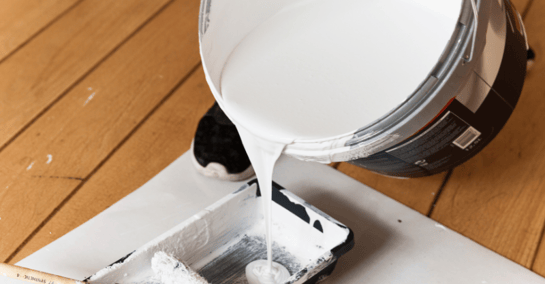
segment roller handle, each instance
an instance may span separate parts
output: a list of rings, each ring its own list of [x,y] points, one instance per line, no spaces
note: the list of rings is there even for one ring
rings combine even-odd
[[[86,282],[71,279],[38,271],[8,264],[0,263],[0,279],[2,276],[11,278],[16,279],[30,283],[51,284],[81,284]]]

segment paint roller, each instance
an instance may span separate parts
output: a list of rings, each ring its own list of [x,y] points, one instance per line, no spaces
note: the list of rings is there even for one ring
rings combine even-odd
[[[155,253],[155,254],[151,261],[152,265],[152,269],[158,279],[164,284],[176,284],[180,283],[193,284],[210,284],[204,278],[180,261],[162,251],[160,251]]]
[[[156,276],[157,280],[164,284],[176,284],[180,283],[191,284],[209,284],[204,278],[180,261],[164,252],[158,251],[151,260],[151,266]],[[45,283],[68,284],[98,283],[93,281],[81,281],[26,268],[13,265],[0,263],[0,277],[3,276],[31,283]]]

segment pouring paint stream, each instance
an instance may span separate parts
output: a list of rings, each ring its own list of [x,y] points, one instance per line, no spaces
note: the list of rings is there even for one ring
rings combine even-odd
[[[266,264],[259,260],[249,264],[246,270],[247,277],[250,284],[272,284],[281,283],[290,276],[286,268],[275,262],[273,266],[272,247],[272,177],[275,164],[286,144],[265,140],[254,135],[241,127],[237,127],[245,148],[256,173],[262,197],[262,203],[265,222],[267,250],[267,260]]]

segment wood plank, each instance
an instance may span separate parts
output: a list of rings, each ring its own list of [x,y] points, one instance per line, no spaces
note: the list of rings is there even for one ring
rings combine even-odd
[[[52,21],[53,21],[68,9],[77,4],[81,0],[50,0],[46,1],[28,0],[2,0],[0,4],[0,62],[7,56],[13,52],[19,47],[29,40]]]
[[[205,80],[203,71],[200,67],[185,84],[149,118],[127,143],[120,148],[75,195],[31,240],[10,262],[15,263],[70,231],[90,219],[142,185],[154,176],[189,149],[198,121],[214,101]]]
[[[442,173],[429,177],[410,179],[402,179],[383,176],[347,163],[341,163],[337,169],[342,172],[355,179],[390,197],[411,208],[425,215],[427,215],[445,178],[446,173]]]
[[[508,258],[526,267],[531,267],[542,233],[545,220],[545,193],[542,189],[545,182],[545,160],[542,153],[545,148],[545,134],[542,130],[545,126],[542,111],[545,107],[543,96],[545,88],[541,74],[545,71],[545,62],[538,54],[545,54],[545,21],[541,15],[545,10],[545,2],[535,0],[525,20],[529,40],[538,55],[534,69],[528,74],[521,98],[512,116],[502,131],[482,152],[455,170],[444,190],[432,215],[434,219]],[[542,265],[535,269],[544,275]]]
[[[76,188],[74,182],[89,177],[148,115],[199,63],[197,29],[199,2],[191,0],[180,0],[171,4],[75,87],[26,130],[0,154],[0,210],[1,222],[2,241],[0,245],[0,259],[7,259],[14,251]],[[61,180],[57,177],[66,177],[63,181],[71,183],[61,187],[52,187],[48,179]],[[122,16],[118,21],[125,21]],[[7,190],[3,185],[10,185]],[[48,202],[41,202],[46,197]]]
[[[168,0],[146,1],[147,0],[121,1],[85,0],[69,12],[0,64],[0,126],[0,150],[11,139],[81,78],[142,24],[166,4]]]

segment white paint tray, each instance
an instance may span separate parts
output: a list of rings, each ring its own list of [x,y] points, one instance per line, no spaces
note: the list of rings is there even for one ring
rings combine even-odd
[[[245,276],[245,266],[253,260],[266,259],[265,229],[261,198],[257,182],[253,180],[236,191],[223,198],[187,220],[161,235],[115,263],[101,270],[89,278],[92,283],[158,283],[151,268],[151,259],[156,252],[163,251],[178,259],[199,273],[212,284],[229,283],[247,283]],[[273,183],[273,260],[287,267],[291,276],[285,283],[316,283],[331,274],[340,256],[350,250],[354,245],[354,237],[350,229],[275,183]]]

